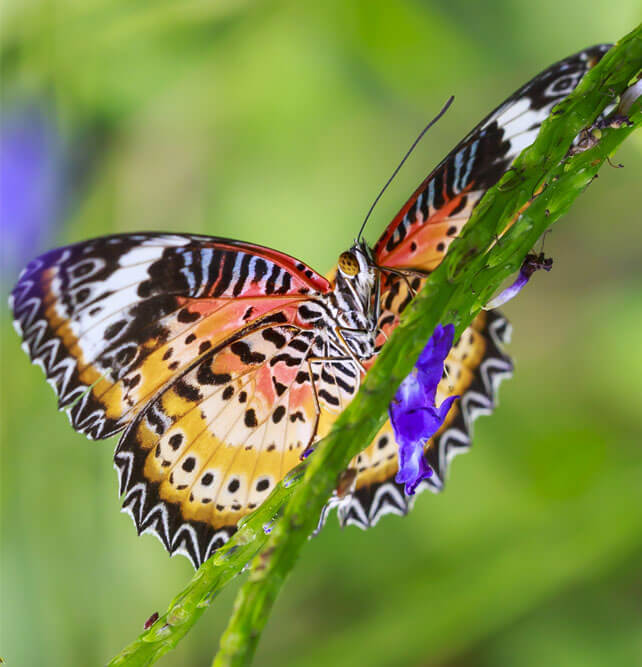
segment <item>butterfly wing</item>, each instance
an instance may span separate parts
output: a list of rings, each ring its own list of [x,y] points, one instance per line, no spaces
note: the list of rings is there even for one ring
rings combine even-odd
[[[234,531],[238,519],[260,504],[277,481],[298,462],[300,453],[319,432],[325,432],[357,390],[360,378],[351,361],[329,365],[325,359],[342,355],[318,334],[320,319],[326,316],[317,299],[331,288],[326,279],[290,257],[265,248],[222,239],[179,235],[137,234],[102,238],[49,252],[30,263],[10,296],[16,324],[32,362],[41,365],[76,430],[98,439],[124,430],[115,455],[125,509],[133,516],[139,532],[155,532],[171,553],[186,553],[197,566]]]
[[[501,347],[510,339],[510,324],[497,310],[481,313],[465,331],[449,353],[445,363],[447,376],[443,377],[438,387],[436,399],[437,405],[450,395],[462,396],[453,405],[440,429],[425,445],[426,458],[434,474],[418,486],[415,493],[428,489],[434,492],[442,491],[448,472],[449,465],[454,456],[469,450],[471,443],[473,422],[478,416],[492,413],[496,404],[499,383],[512,374],[512,363]],[[398,469],[397,446],[391,424],[388,419],[369,447],[358,455],[350,464],[357,472],[353,492],[341,497],[335,495],[325,509],[321,521],[323,523],[329,510],[337,506],[339,522],[343,525],[354,524],[364,529],[375,525],[382,516],[389,513],[405,515],[412,505],[414,497],[405,495],[404,486],[393,481]]]
[[[101,238],[52,251],[29,263],[9,298],[16,327],[23,339],[23,346],[34,363],[41,365],[58,398],[59,408],[67,410],[74,428],[92,438],[106,438],[123,429],[138,411],[167,381],[194,359],[234,333],[276,313],[292,322],[297,318],[297,304],[312,294],[328,291],[329,283],[321,276],[286,255],[257,246],[208,237],[149,234],[133,234]]]
[[[352,372],[353,381],[348,396],[340,396],[338,387],[329,392],[320,387],[319,381],[328,364],[312,361],[324,348],[321,338],[315,331],[287,324],[263,326],[210,350],[178,375],[139,412],[120,440],[115,456],[124,508],[132,515],[140,532],[150,531],[157,534],[170,553],[183,552],[198,566],[235,531],[237,522],[262,503],[277,482],[299,462],[301,453],[314,441],[321,419],[334,421],[341,401],[348,401],[358,388],[356,370]]]
[[[601,45],[584,50],[551,66],[518,90],[477,125],[441,162],[421,184],[391,222],[374,247],[373,254],[378,266],[427,272],[436,268],[484,193],[498,181],[521,151],[533,142],[543,121],[555,105],[574,89],[588,69],[595,65],[610,47]],[[499,382],[512,374],[512,361],[501,349],[510,334],[510,325],[497,310],[479,314],[447,356],[445,364],[446,373],[437,390],[437,404],[452,395],[462,396],[453,405],[441,429],[425,444],[425,455],[435,474],[420,485],[418,491],[428,488],[436,492],[442,490],[451,458],[470,448],[473,420],[481,414],[490,414],[494,409]],[[372,444],[350,463],[356,474],[353,490],[343,496],[335,494],[320,517],[323,524],[329,510],[336,506],[341,525],[353,523],[363,528],[373,525],[386,513],[406,514],[412,500],[394,480],[398,468],[397,449],[391,424],[387,420]],[[382,312],[379,322],[381,346],[397,325],[401,314],[414,296],[405,280],[383,269]],[[411,281],[414,292],[421,288],[422,281],[416,277]]]
[[[598,62],[611,46],[599,45],[580,52],[549,67],[518,90],[480,122],[440,163],[421,184],[391,222],[374,247],[374,258],[380,266],[431,271],[441,262],[449,245],[470,217],[473,208],[487,190],[497,182],[520,152],[534,141],[542,123],[549,115],[553,107],[573,90],[587,71]]]

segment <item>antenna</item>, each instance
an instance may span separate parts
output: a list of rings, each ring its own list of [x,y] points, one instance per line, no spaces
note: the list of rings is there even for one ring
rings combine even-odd
[[[362,224],[357,237],[357,242],[359,241],[369,218],[376,205],[405,162],[419,142],[425,134],[446,112],[454,99],[454,96],[451,96],[436,116],[428,123],[415,140],[404,156],[399,164],[396,168],[375,199],[368,212]]]

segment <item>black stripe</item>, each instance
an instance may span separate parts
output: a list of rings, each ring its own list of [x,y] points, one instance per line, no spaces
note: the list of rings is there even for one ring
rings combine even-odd
[[[420,209],[422,213],[424,222],[428,217],[429,212],[428,189],[428,182],[423,189],[421,195],[422,196],[421,209]]]
[[[211,259],[207,268],[207,284],[209,288],[213,287],[218,279],[220,271],[220,265],[222,260],[221,255],[222,254],[219,250],[215,250],[212,254]]]
[[[272,343],[278,349],[282,348],[286,344],[287,340],[285,336],[275,329],[273,328],[269,328],[262,331],[262,337],[267,341]]]
[[[328,403],[335,406],[341,405],[339,399],[332,395],[324,389],[319,390],[319,397],[323,399]]]
[[[225,257],[221,269],[221,274],[219,280],[214,289],[213,296],[218,297],[222,295],[228,287],[233,277],[233,269],[236,258],[236,253],[229,251],[225,253]]]
[[[452,217],[463,210],[466,206],[467,202],[467,195],[463,195],[460,202],[451,212],[449,216],[450,217]],[[465,186],[461,186],[462,188]]]
[[[256,258],[254,266],[254,275],[253,282],[260,282],[267,273],[268,267],[266,261],[261,258]]]
[[[307,352],[309,348],[309,343],[299,338],[295,338],[290,342],[289,347],[301,352]]]
[[[251,255],[246,253],[243,257],[241,264],[240,271],[240,275],[234,287],[233,292],[233,296],[238,296],[242,291],[246,280],[249,274],[249,265],[251,261],[252,257]]]
[[[265,288],[266,294],[270,294],[274,293],[276,280],[278,277],[281,270],[276,264],[274,264],[270,275],[266,283],[266,287]]]
[[[336,384],[342,389],[348,393],[354,393],[355,388],[354,385],[350,385],[343,380],[342,381],[341,377],[337,377],[336,380]]]
[[[433,208],[437,210],[441,209],[444,205],[443,186],[443,170],[439,170],[435,175],[434,180],[434,199],[432,203]]]
[[[283,279],[283,283],[281,287],[277,291],[277,293],[282,294],[289,292],[291,285],[291,277],[288,272],[284,271]]]

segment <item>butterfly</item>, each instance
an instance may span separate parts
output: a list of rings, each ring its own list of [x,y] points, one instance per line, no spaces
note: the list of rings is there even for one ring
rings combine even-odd
[[[230,239],[184,234],[142,233],[108,236],[49,251],[27,265],[10,297],[16,326],[30,359],[42,367],[74,429],[96,440],[120,434],[114,457],[124,509],[132,516],[139,533],[155,533],[169,552],[186,554],[197,567],[231,537],[240,519],[259,506],[309,447],[322,438],[358,391],[360,383],[427,275],[439,264],[485,192],[499,180],[522,149],[532,143],[553,106],[570,92],[610,47],[594,46],[555,64],[528,82],[479,123],[435,168],[410,197],[372,248],[362,238],[341,255],[329,279],[296,259],[272,249]],[[437,403],[459,394],[440,430],[425,444],[425,455],[434,472],[418,489],[442,490],[451,458],[470,448],[473,420],[494,409],[499,382],[512,373],[512,363],[501,347],[510,337],[510,325],[500,312],[482,311],[450,350],[437,394]],[[412,501],[396,481],[397,449],[389,420],[371,444],[351,462],[352,486],[335,493],[322,513],[320,526],[334,507],[342,525],[372,526],[386,513],[406,514]]]

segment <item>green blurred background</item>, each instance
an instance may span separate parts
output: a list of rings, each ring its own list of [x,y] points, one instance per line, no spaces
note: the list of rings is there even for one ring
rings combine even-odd
[[[2,57],[4,154],[31,140],[31,160],[13,187],[23,191],[16,205],[38,198],[39,209],[3,222],[2,302],[25,261],[46,248],[102,234],[140,230],[172,230],[234,237],[280,248],[325,271],[351,242],[370,203],[416,134],[452,93],[455,106],[421,144],[379,206],[366,234],[371,243],[428,170],[491,108],[545,66],[590,44],[618,39],[640,21],[640,0],[611,2],[498,0],[481,4],[459,0],[298,3],[233,1],[16,0],[4,3]],[[642,138],[638,132],[617,155],[625,169],[607,167],[545,242],[556,262],[552,273],[540,275],[506,311],[514,325],[515,378],[502,385],[500,409],[477,424],[474,451],[455,461],[445,494],[423,494],[408,518],[385,517],[375,530],[339,529],[334,519],[308,546],[279,599],[257,654],[256,665],[577,666],[642,664],[642,350],[640,182]],[[186,558],[171,559],[153,537],[137,538],[131,519],[119,511],[112,442],[90,442],[72,431],[38,369],[29,363],[2,307],[2,588],[0,654],[11,665],[100,665],[136,636],[152,611],[162,611],[193,573]],[[209,665],[239,582],[234,583],[220,597],[164,665]]]

